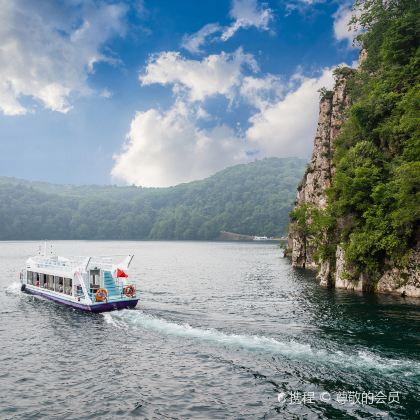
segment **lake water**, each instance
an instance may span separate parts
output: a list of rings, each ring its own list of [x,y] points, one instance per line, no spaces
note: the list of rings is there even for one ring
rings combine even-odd
[[[0,419],[6,419],[171,418],[250,418],[312,419],[319,418],[420,418],[420,307],[418,301],[396,297],[367,295],[319,288],[312,275],[292,268],[276,245],[256,243],[160,242],[103,242],[65,241],[55,243],[55,251],[62,256],[77,255],[136,254],[129,274],[139,285],[141,300],[136,309],[97,315],[83,313],[19,292],[18,274],[26,259],[37,252],[38,242],[0,242]]]

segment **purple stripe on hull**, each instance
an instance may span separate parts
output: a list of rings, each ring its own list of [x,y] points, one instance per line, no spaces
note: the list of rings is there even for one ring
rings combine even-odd
[[[58,303],[88,312],[92,312],[96,313],[129,308],[133,308],[138,304],[138,299],[119,301],[110,302],[106,302],[92,306],[62,299],[58,297],[45,294],[41,291],[25,288],[24,292],[30,294],[41,296]]]

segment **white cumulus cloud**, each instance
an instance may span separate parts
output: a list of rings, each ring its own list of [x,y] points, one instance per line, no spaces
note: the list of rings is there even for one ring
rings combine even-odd
[[[333,85],[332,70],[326,68],[318,78],[308,78],[296,75],[292,81],[299,85],[278,101],[263,109],[250,118],[251,124],[246,133],[247,143],[259,152],[259,156],[268,156],[289,157],[294,156],[307,157],[311,151],[318,118],[319,89],[324,86],[331,89]]]
[[[272,10],[265,6],[262,6],[258,4],[257,0],[233,0],[230,12],[230,15],[234,20],[233,24],[227,28],[222,34],[221,39],[225,41],[232,37],[239,29],[254,27],[260,30],[268,31],[269,27],[268,26],[273,17]]]
[[[349,28],[349,23],[353,15],[359,15],[359,11],[353,11],[349,5],[343,5],[338,8],[337,12],[333,15],[334,21],[333,25],[335,38],[339,41],[347,41],[348,45],[351,46],[355,37],[359,32],[359,29],[352,27]]]
[[[243,100],[244,100],[254,107],[261,110],[266,108],[281,98],[285,94],[286,87],[280,78],[275,75],[269,74],[264,77],[258,77],[248,76],[244,77],[240,89],[240,94]]]
[[[247,29],[253,27],[263,31],[269,31],[269,24],[274,17],[272,10],[264,4],[259,4],[257,0],[233,0],[229,14],[233,21],[231,25],[227,26],[222,26],[217,23],[213,23],[207,24],[195,33],[184,36],[181,45],[185,49],[194,54],[203,52],[202,48],[208,41],[210,37],[212,42],[216,40],[226,41],[232,37],[241,28]]]
[[[332,70],[326,69],[317,77],[305,77],[297,73],[286,83],[281,83],[279,78],[274,75],[259,78],[250,76],[238,78],[240,84],[235,91],[235,101],[243,101],[252,105],[254,112],[249,121],[249,128],[244,132],[237,132],[228,126],[217,123],[210,128],[203,128],[202,121],[208,121],[209,116],[206,110],[204,101],[190,101],[186,98],[177,97],[173,106],[165,112],[154,108],[136,114],[133,120],[125,143],[120,153],[114,156],[115,164],[111,174],[114,178],[132,184],[147,186],[163,187],[206,177],[226,167],[239,163],[247,162],[252,158],[297,156],[307,158],[312,148],[318,117],[319,89],[324,86],[331,88],[333,84]]]
[[[183,90],[187,92],[189,100],[194,101],[201,101],[212,95],[220,94],[229,98],[233,98],[233,89],[241,84],[243,67],[248,66],[251,70],[256,71],[258,67],[252,55],[244,53],[241,49],[237,49],[233,54],[223,53],[211,55],[201,60],[191,60],[183,58],[180,53],[171,51],[161,53],[152,57],[146,67],[145,71],[139,77],[142,84],[147,85],[158,83],[164,85],[168,84],[173,85],[174,92],[178,94]]]
[[[192,53],[202,53],[202,47],[207,41],[208,37],[216,33],[221,32],[222,29],[220,25],[216,23],[210,23],[203,26],[200,30],[193,34],[188,35],[184,35],[181,46],[185,49]]]
[[[67,3],[41,2],[18,0],[0,0],[0,111],[7,115],[21,115],[31,110],[25,98],[34,99],[48,109],[64,113],[71,109],[71,98],[73,94],[86,94],[90,91],[87,82],[88,75],[93,71],[94,64],[100,61],[114,61],[102,52],[103,44],[116,34],[123,35],[125,30],[124,17],[126,13],[126,6],[118,4],[107,4],[97,5],[93,2],[77,3]]]
[[[285,4],[285,8],[288,15],[290,12],[297,11],[301,13],[306,13],[309,8],[319,3],[323,3],[327,0],[290,0]]]
[[[178,100],[168,111],[164,112],[153,109],[137,113],[132,121],[126,142],[120,154],[114,156],[115,164],[112,170],[112,176],[127,183],[145,186],[164,187],[207,177],[215,172],[233,164],[242,162],[247,159],[244,149],[243,141],[235,136],[231,128],[221,124],[209,130],[197,128],[197,116],[190,106]]]

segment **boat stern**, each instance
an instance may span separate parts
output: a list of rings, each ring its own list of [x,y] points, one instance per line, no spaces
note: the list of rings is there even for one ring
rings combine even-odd
[[[95,313],[107,312],[115,310],[130,309],[131,309],[135,308],[139,300],[140,299],[133,299],[129,300],[125,300],[111,301],[98,304],[90,305],[90,312]]]

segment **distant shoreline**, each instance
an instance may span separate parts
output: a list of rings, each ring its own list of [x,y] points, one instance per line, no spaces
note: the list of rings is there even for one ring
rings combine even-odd
[[[62,242],[80,241],[85,242],[212,242],[216,243],[221,242],[243,242],[262,243],[266,244],[269,243],[273,243],[282,242],[287,240],[287,238],[282,237],[278,238],[264,240],[244,239],[229,239],[225,238],[209,239],[76,239],[47,239],[47,243]],[[0,239],[0,243],[23,242],[30,242],[37,243],[44,242],[46,239]]]

